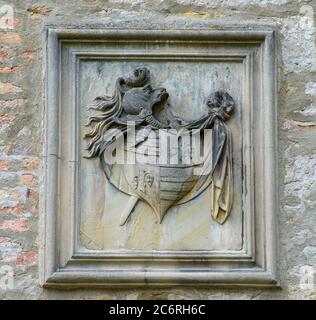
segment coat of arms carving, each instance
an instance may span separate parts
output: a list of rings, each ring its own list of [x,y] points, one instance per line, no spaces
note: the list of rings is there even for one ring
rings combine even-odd
[[[88,139],[87,158],[99,158],[100,166],[106,177],[117,189],[129,195],[129,199],[121,213],[120,224],[125,224],[130,216],[138,201],[144,201],[149,204],[158,221],[162,223],[165,215],[171,207],[181,205],[190,201],[198,196],[203,192],[209,192],[211,201],[210,206],[210,214],[218,223],[223,224],[228,217],[231,210],[233,194],[232,151],[232,137],[228,126],[225,122],[232,115],[235,105],[233,98],[224,90],[213,92],[205,99],[208,112],[198,119],[182,119],[179,115],[175,115],[169,102],[169,96],[167,88],[153,88],[150,79],[150,70],[144,66],[135,69],[131,77],[121,77],[116,80],[114,93],[110,96],[100,96],[95,99],[94,104],[90,107],[94,112],[89,118],[87,124],[89,130],[84,137]]]

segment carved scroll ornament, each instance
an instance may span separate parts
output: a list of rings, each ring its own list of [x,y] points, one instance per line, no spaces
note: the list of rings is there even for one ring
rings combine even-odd
[[[93,106],[94,114],[89,117],[87,125],[90,129],[84,138],[89,139],[87,150],[89,155],[85,158],[99,158],[101,167],[109,181],[117,188],[130,196],[129,200],[121,214],[120,225],[124,225],[139,200],[147,202],[151,207],[157,218],[161,223],[169,208],[188,202],[206,190],[210,193],[211,203],[211,215],[218,223],[223,224],[229,215],[232,206],[233,190],[232,163],[232,139],[229,129],[225,123],[232,113],[235,105],[233,99],[227,92],[217,91],[209,96],[206,103],[208,108],[207,114],[196,120],[186,121],[174,115],[168,102],[169,94],[165,88],[153,88],[150,84],[150,71],[144,67],[135,69],[132,77],[117,79],[114,93],[111,97],[105,96],[100,96],[96,98]],[[201,132],[205,129],[210,129],[211,135],[210,141],[204,151],[203,161],[199,163],[186,162],[180,159],[178,163],[160,162],[161,156],[170,156],[174,150],[170,150],[164,155],[162,139],[163,134],[176,135],[176,141],[191,141],[180,146],[182,156],[188,147],[192,146],[195,137],[206,139]],[[144,150],[158,161],[145,164],[136,159],[134,163],[111,163],[107,160],[106,153],[113,153],[115,145],[119,139],[113,137],[113,132],[118,132],[121,137],[125,137],[132,132],[131,122],[134,126],[136,137],[132,144],[123,140],[125,155],[129,153],[137,154]],[[195,158],[193,148],[189,148],[189,159]]]

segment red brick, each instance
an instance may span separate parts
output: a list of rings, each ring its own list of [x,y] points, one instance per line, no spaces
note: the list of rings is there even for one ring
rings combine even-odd
[[[6,156],[7,154],[7,156],[12,154],[13,148],[13,146],[11,145],[7,145],[6,147],[5,145],[4,152]]]
[[[4,114],[0,115],[0,124],[2,124],[6,122],[9,122],[15,119],[15,117],[16,116],[7,114]]]
[[[15,232],[24,232],[28,230],[27,221],[27,219],[17,219],[13,220],[4,220],[0,225],[0,230],[3,230]]]
[[[20,68],[22,67],[15,66],[13,67],[0,67],[0,73],[20,73],[22,69]]]
[[[21,20],[16,18],[15,17],[13,24],[15,28],[19,27],[21,24]]]
[[[12,253],[7,256],[3,257],[4,258],[0,261],[3,263],[16,263],[16,259],[17,253],[13,251]]]
[[[18,87],[10,83],[6,83],[0,82],[0,94],[13,93],[17,93],[22,91],[21,88]],[[1,43],[1,39],[0,41]]]
[[[37,171],[39,167],[39,160],[35,159],[33,160],[23,160],[23,169],[26,171]]]
[[[28,251],[30,252],[23,252],[19,253],[16,259],[16,264],[19,265],[25,265],[30,266],[37,265],[38,256],[36,252],[32,252]]]
[[[38,192],[31,190],[29,190],[28,197],[30,199],[38,199]]]
[[[22,53],[22,57],[25,59],[36,59],[37,55],[36,51],[25,51]]]
[[[13,33],[8,33],[6,34],[0,34],[0,43],[16,44],[20,44],[21,42],[21,38],[19,34]]]
[[[0,60],[5,59],[9,59],[15,55],[14,51],[6,49],[0,49]]]
[[[5,160],[0,160],[0,171],[8,171],[9,167],[9,161]]]
[[[22,213],[23,211],[23,207],[19,204],[13,207],[9,207],[1,208],[0,211],[1,214],[6,215],[10,214],[14,215],[18,215]]]
[[[38,180],[36,176],[29,174],[23,174],[21,178],[22,182],[22,184],[30,188],[36,186],[37,186],[37,180]]]
[[[11,240],[9,237],[0,237],[0,246],[2,244],[6,244],[12,241]]]
[[[14,99],[12,100],[0,100],[0,108],[14,108],[24,106],[25,102],[25,99]]]

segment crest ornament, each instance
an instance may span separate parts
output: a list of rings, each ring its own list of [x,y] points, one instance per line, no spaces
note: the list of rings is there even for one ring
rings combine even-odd
[[[114,94],[110,96],[100,96],[95,99],[94,105],[90,107],[95,113],[89,117],[87,124],[89,130],[85,136],[88,142],[86,159],[99,158],[101,168],[110,182],[117,188],[130,196],[129,200],[121,214],[120,224],[124,226],[139,199],[149,204],[158,220],[161,223],[168,210],[172,207],[186,203],[199,195],[205,190],[210,193],[211,205],[211,215],[218,223],[223,224],[226,220],[231,210],[233,195],[232,154],[232,138],[228,127],[224,122],[230,118],[235,106],[233,98],[226,91],[217,91],[213,93],[206,99],[207,113],[200,118],[192,121],[187,121],[173,114],[172,109],[168,101],[169,94],[165,88],[153,88],[150,82],[150,70],[144,66],[135,69],[131,77],[121,77],[116,80]],[[203,145],[203,156],[200,156],[201,145]]]

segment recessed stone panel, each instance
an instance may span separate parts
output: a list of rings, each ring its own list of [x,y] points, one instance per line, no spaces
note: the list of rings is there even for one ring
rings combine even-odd
[[[80,204],[80,243],[85,249],[112,250],[123,249],[164,250],[243,251],[243,218],[242,205],[243,191],[241,165],[242,151],[242,123],[241,112],[243,65],[241,61],[146,61],[139,59],[128,62],[105,60],[100,61],[84,59],[80,61],[80,98],[79,103],[81,124],[80,151],[79,184],[80,190],[78,200]],[[145,66],[150,70],[152,87],[166,87],[170,95],[168,101],[175,113],[187,120],[197,119],[208,112],[206,102],[208,96],[213,92],[220,90],[227,90],[235,98],[236,104],[235,111],[228,124],[233,136],[234,200],[229,219],[222,225],[218,224],[211,216],[210,197],[210,191],[206,190],[190,202],[170,208],[162,223],[157,221],[149,205],[141,201],[136,206],[127,223],[123,226],[119,225],[120,215],[129,196],[119,190],[108,182],[100,167],[99,160],[85,159],[87,142],[82,137],[87,131],[84,125],[90,114],[88,108],[97,96],[114,92],[115,80],[124,74],[132,74],[133,70],[140,66]]]
[[[160,285],[198,284],[209,285],[276,285],[275,268],[274,222],[276,198],[275,169],[275,52],[273,27],[254,26],[250,29],[224,27],[216,31],[206,30],[107,30],[83,29],[69,30],[49,29],[47,41],[47,133],[46,156],[47,161],[45,206],[46,210],[45,224],[47,229],[45,267],[45,286],[141,285],[145,284]],[[110,165],[104,158],[104,154],[113,144],[107,133],[113,128],[129,132],[131,120],[137,123],[136,131],[145,130],[146,137],[135,145],[138,153],[141,144],[152,143],[150,134],[174,130],[182,144],[187,131],[192,137],[195,129],[208,129],[212,134],[204,148],[208,150],[211,170],[206,174],[193,174],[196,164],[130,164]],[[154,140],[150,152],[163,153]],[[181,144],[181,152],[189,145]]]

